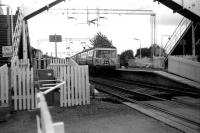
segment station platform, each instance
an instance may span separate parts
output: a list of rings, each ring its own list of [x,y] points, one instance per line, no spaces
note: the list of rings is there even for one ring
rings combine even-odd
[[[60,121],[64,122],[65,129],[65,133],[181,133],[181,131],[168,125],[144,114],[128,106],[118,102],[112,100],[108,98],[104,95],[98,95],[95,99],[91,99],[91,103],[90,105],[71,107],[68,108],[54,107],[49,108],[52,118],[54,122]],[[8,121],[4,123],[0,123],[0,133],[9,133],[13,132],[26,133],[36,133],[37,131],[35,116],[37,113],[37,111],[20,111],[13,114],[15,117],[11,117]]]
[[[155,73],[163,76],[171,79],[181,83],[186,84],[193,87],[200,89],[200,83],[194,81],[186,78],[175,75],[174,74],[163,71],[159,71],[155,70],[157,71],[152,71]]]
[[[144,81],[145,80],[148,82],[169,86],[176,87],[190,87],[195,89],[200,92],[200,83],[197,82],[174,74],[170,73],[166,71],[154,69],[136,68],[120,68],[122,69],[117,69],[117,71],[126,71],[133,72],[133,73],[135,77],[133,78],[137,81],[142,80]],[[153,81],[152,79],[153,77]],[[130,79],[130,76],[129,77]],[[145,77],[146,76],[148,77]],[[174,84],[171,84],[172,83]]]

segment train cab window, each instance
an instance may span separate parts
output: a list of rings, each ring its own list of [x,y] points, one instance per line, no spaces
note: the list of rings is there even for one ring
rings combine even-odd
[[[116,54],[117,55],[116,51],[111,51],[111,58],[116,58]]]
[[[99,58],[115,58],[116,56],[116,51],[114,50],[97,50],[96,53],[96,57]]]
[[[88,53],[88,57],[92,57],[93,55],[93,51],[89,51]]]

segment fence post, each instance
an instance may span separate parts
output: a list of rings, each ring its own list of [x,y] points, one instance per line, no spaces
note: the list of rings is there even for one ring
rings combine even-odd
[[[12,88],[13,89],[11,84],[12,84],[11,80],[12,82],[12,78],[11,75],[12,77],[11,72],[11,63],[9,63],[7,64],[8,70],[8,102],[10,110],[14,110],[14,104],[11,103],[13,103],[12,100],[12,90],[13,92]]]

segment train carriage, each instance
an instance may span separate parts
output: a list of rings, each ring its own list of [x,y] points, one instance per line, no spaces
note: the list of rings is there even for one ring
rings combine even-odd
[[[88,65],[90,70],[103,69],[115,69],[117,64],[117,49],[115,48],[90,48],[92,49],[87,49],[71,57],[73,59],[80,65]]]

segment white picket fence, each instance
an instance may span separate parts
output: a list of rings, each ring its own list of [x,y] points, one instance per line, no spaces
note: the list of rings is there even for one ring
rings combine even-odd
[[[10,84],[11,95],[14,105],[14,110],[28,110],[35,109],[36,107],[36,95],[38,91],[37,88],[34,88],[33,69],[34,68],[30,68],[29,60],[27,59],[19,60],[17,57],[12,63],[10,71],[11,71],[11,76],[9,79],[8,75],[9,70],[6,64],[0,68],[0,105],[4,103],[8,103],[9,99],[9,81],[10,79],[11,86]],[[68,60],[60,60],[62,59],[56,60],[54,58],[48,68],[49,69],[53,69],[54,71],[54,75],[56,79],[61,80],[65,82],[65,84],[60,87],[60,106],[63,107],[67,107],[71,106],[80,105],[90,104],[90,94],[89,85],[88,66],[78,66],[75,62]]]
[[[30,68],[29,60],[28,59],[24,59],[22,60],[17,60],[11,68],[12,74],[12,86],[14,94],[13,94],[12,98],[14,101],[14,110],[26,110],[35,109],[36,107],[36,95],[37,91],[35,87],[34,89],[33,74],[33,70],[34,69]]]
[[[79,64],[76,64],[76,62],[70,58],[64,58],[66,59],[62,58],[56,58],[50,57],[52,58],[37,58],[33,59],[33,63],[34,69],[48,69],[46,68],[50,65],[48,64],[54,65],[58,65],[56,64],[63,65],[74,65],[72,66],[77,65]]]
[[[0,67],[0,106],[4,104],[8,104],[9,100],[9,93],[8,95],[9,91],[9,87],[8,82],[9,84],[8,79],[8,69],[7,65],[4,65]]]
[[[71,106],[80,105],[90,104],[90,98],[89,81],[88,70],[88,66],[70,66],[63,64],[54,64],[49,66],[49,69],[53,69],[54,70],[54,74],[56,77],[56,78],[61,80],[65,82],[67,84],[62,85],[60,91],[60,106],[63,107],[67,107]]]
[[[52,59],[48,58],[34,58],[33,61],[33,65],[34,69],[46,69],[49,64],[50,64],[50,60]]]

